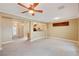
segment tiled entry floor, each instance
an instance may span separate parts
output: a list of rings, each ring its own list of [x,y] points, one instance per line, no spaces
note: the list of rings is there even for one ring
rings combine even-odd
[[[76,43],[71,42],[66,40],[55,38],[51,38],[53,39],[42,39],[32,42],[22,40],[24,41],[18,41],[4,45],[3,44],[3,49],[0,53],[0,55],[5,56],[11,56],[9,55],[16,56],[72,56],[79,55],[79,45]]]

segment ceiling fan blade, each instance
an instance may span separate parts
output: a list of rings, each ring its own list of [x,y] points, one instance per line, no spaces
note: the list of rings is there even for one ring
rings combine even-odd
[[[39,3],[33,3],[31,6],[31,8],[35,8]]]
[[[29,11],[24,11],[20,13],[25,13]]]
[[[43,13],[43,10],[34,10],[37,12]]]
[[[28,9],[28,7],[27,7],[21,3],[16,3],[19,5],[23,7]]]

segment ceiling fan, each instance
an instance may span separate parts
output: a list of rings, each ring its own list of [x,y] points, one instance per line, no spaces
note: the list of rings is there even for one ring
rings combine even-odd
[[[24,13],[28,12],[32,14],[33,17],[35,14],[35,12],[43,13],[43,10],[36,10],[35,7],[38,7],[36,6],[40,4],[38,3],[29,4],[29,7],[21,3],[18,3],[18,5],[19,5],[27,9],[28,9],[28,10],[21,12]]]

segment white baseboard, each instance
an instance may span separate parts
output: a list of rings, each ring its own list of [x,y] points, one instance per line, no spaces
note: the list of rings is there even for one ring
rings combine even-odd
[[[17,41],[23,41],[28,40],[26,38],[22,38],[20,39],[14,40],[3,42],[2,43],[2,44],[6,44],[11,43]]]
[[[2,44],[6,44],[14,42],[12,41],[14,40],[10,41],[2,42]]]
[[[43,39],[45,38],[40,37],[38,38],[32,38],[30,41],[32,42],[38,40]]]
[[[50,37],[50,39],[56,38],[54,39],[59,39],[72,42],[79,44],[79,41],[71,40],[58,37]]]

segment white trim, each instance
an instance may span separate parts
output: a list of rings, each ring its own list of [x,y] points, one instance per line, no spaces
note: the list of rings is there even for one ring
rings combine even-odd
[[[13,41],[14,40],[10,41],[2,42],[2,44],[12,43]]]
[[[58,37],[50,37],[52,40],[52,38],[59,39],[72,42],[79,44],[79,41],[71,40]]]
[[[22,39],[11,40],[11,41],[2,42],[2,44],[6,44],[18,41],[23,41],[28,40],[26,38],[22,38]]]
[[[46,39],[41,37],[39,38],[34,38],[30,40],[31,42],[42,39]]]

